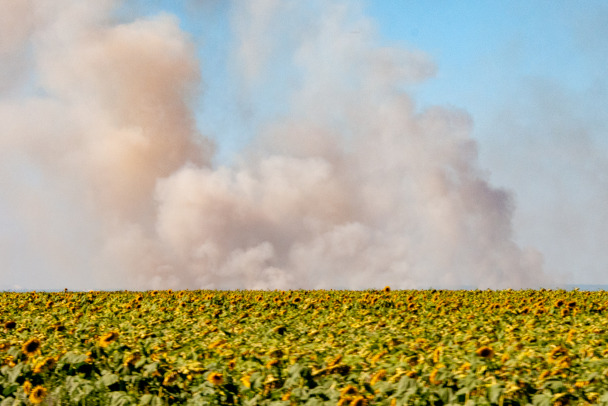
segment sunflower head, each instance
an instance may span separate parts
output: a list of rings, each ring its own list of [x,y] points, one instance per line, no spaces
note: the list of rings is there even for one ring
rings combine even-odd
[[[486,358],[491,358],[494,354],[494,353],[493,349],[487,346],[482,346],[484,347],[481,347],[476,350],[476,354],[481,357]]]
[[[270,368],[278,366],[280,364],[280,360],[276,359],[271,359],[266,365],[267,368]]]
[[[127,367],[133,367],[141,358],[140,354],[138,353],[131,353],[133,354],[129,354],[125,359],[123,365]]]
[[[7,330],[11,330],[15,328],[16,328],[16,322],[12,320],[11,320],[4,323],[4,328]]]
[[[341,396],[356,395],[358,392],[357,388],[351,385],[349,385],[347,386],[341,390]]]
[[[172,385],[177,381],[178,375],[176,372],[172,372],[165,375],[162,385],[165,386],[170,386]]]
[[[389,293],[391,290],[390,286],[386,286],[383,288],[383,292],[385,293]]]
[[[214,385],[222,385],[223,383],[223,377],[222,373],[216,372],[212,372],[208,375],[207,380]]]
[[[558,360],[564,357],[568,357],[568,349],[564,347],[560,346],[554,348],[549,352],[548,356],[548,360],[550,363]]]
[[[118,332],[113,331],[106,334],[102,336],[99,340],[99,344],[100,346],[105,348],[118,338],[119,335]]]
[[[38,353],[39,350],[41,345],[40,341],[36,338],[33,338],[24,343],[22,347],[22,352],[29,357],[34,355]]]
[[[47,390],[43,387],[39,385],[38,385],[31,390],[29,396],[29,401],[33,404],[38,404],[42,403],[47,394]]]
[[[29,395],[32,389],[32,385],[30,381],[25,381],[23,385],[24,394]]]
[[[386,375],[386,371],[385,370],[381,370],[372,376],[370,384],[373,386],[375,384],[383,379]]]
[[[367,401],[365,397],[361,396],[358,396],[352,400],[349,404],[349,406],[363,406],[367,404]]]
[[[55,367],[56,363],[56,359],[52,357],[48,357],[43,360],[35,364],[33,372],[36,374],[46,372],[51,370]]]

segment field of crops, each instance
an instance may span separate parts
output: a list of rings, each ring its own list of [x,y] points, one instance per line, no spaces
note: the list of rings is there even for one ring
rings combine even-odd
[[[608,292],[555,291],[391,291],[387,289],[368,291],[183,291],[52,293],[0,293],[2,328],[0,343],[0,405],[48,404],[57,405],[271,404],[276,405],[412,405],[481,404],[505,405],[608,404]]]

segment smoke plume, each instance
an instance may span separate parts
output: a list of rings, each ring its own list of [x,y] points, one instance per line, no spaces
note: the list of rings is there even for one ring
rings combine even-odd
[[[395,288],[476,286],[481,288],[532,287],[546,282],[539,253],[513,243],[511,222],[514,206],[510,193],[492,186],[477,163],[477,145],[470,137],[472,120],[465,112],[442,106],[419,111],[404,89],[433,75],[436,68],[428,56],[417,51],[378,46],[372,22],[351,2],[310,2],[258,0],[232,3],[231,13],[234,36],[231,68],[242,92],[239,103],[269,103],[261,98],[272,93],[279,111],[259,125],[250,142],[233,164],[214,163],[214,143],[197,129],[195,108],[203,88],[194,40],[182,30],[176,16],[163,14],[124,21],[116,17],[117,2],[40,1],[1,0],[0,43],[0,155],[2,241],[0,284],[20,283],[29,288],[128,288],[371,288],[389,285]]]

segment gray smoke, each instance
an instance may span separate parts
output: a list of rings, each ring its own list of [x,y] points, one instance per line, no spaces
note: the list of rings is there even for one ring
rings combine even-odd
[[[439,107],[418,111],[403,87],[432,77],[436,68],[422,52],[378,46],[372,22],[351,2],[307,2],[258,0],[232,3],[234,50],[230,57],[244,93],[238,95],[242,103],[256,102],[264,93],[281,97],[282,111],[265,121],[234,165],[213,165],[214,144],[197,130],[194,107],[201,90],[200,71],[193,39],[180,29],[178,19],[168,13],[119,23],[113,17],[117,2],[29,1],[0,0],[7,24],[0,24],[0,56],[3,62],[0,74],[0,178],[3,188],[0,210],[8,214],[3,238],[10,248],[0,252],[3,270],[1,283],[9,284],[28,273],[33,289],[44,279],[50,288],[366,288],[388,286],[402,288],[475,286],[480,287],[532,287],[546,282],[539,253],[513,243],[511,224],[514,206],[510,194],[492,186],[477,163],[477,145],[470,137],[472,120],[464,111]],[[283,74],[289,86],[273,89],[276,72]]]

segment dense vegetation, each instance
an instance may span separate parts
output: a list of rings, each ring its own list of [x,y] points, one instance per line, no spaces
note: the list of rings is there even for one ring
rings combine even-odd
[[[1,293],[0,404],[162,405],[167,404],[266,404],[281,405],[304,404],[359,405],[452,404],[535,405],[608,403],[608,292],[527,290],[519,291],[391,291],[387,288],[373,291],[185,291],[54,293]]]

